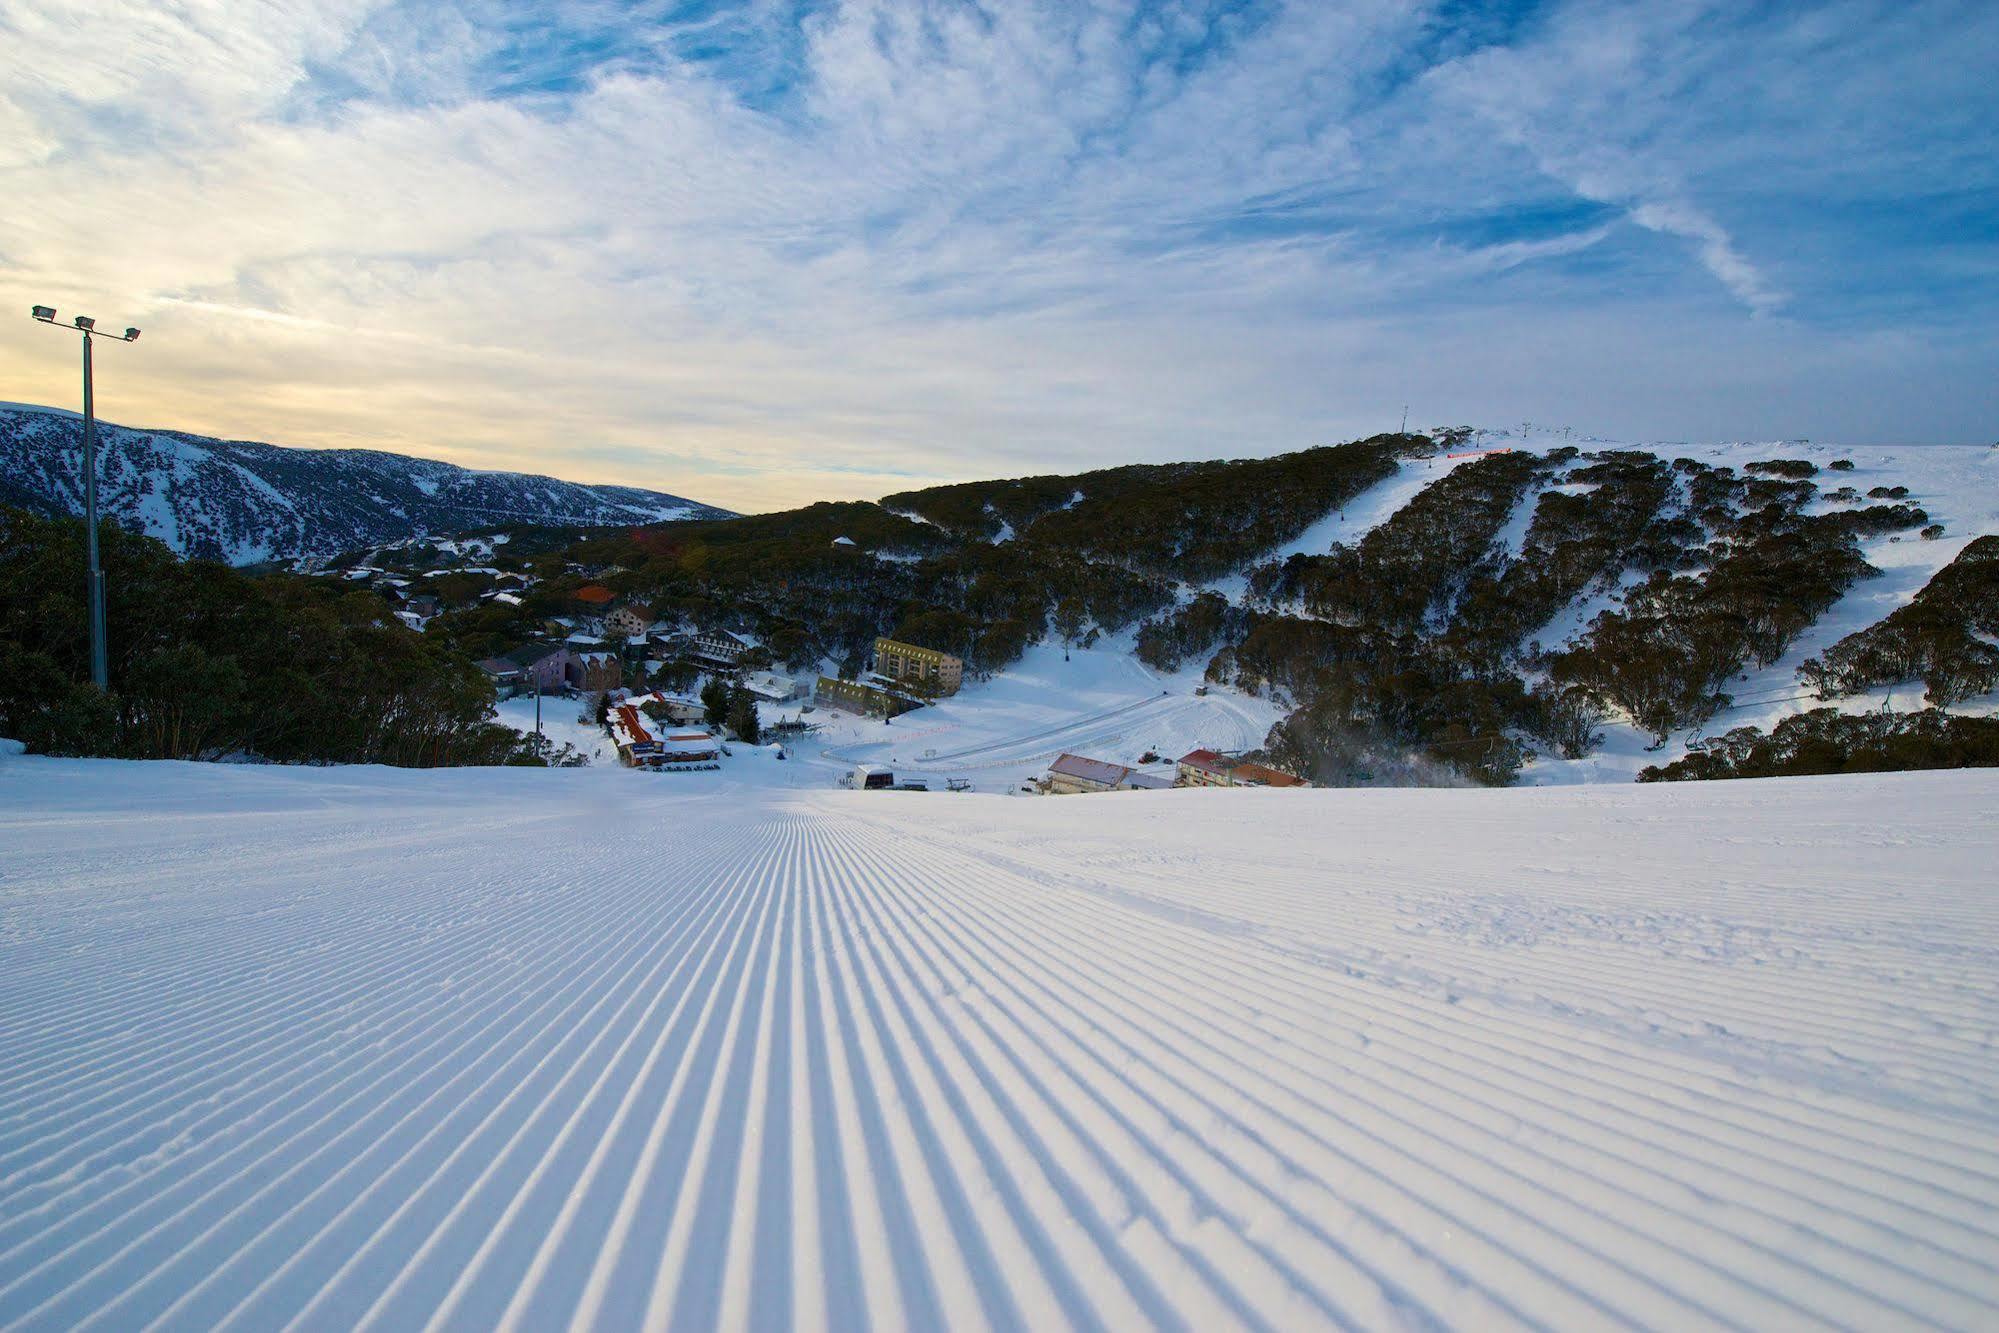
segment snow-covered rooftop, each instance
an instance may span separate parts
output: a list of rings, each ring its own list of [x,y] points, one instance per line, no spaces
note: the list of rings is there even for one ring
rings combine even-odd
[[[1050,766],[1049,772],[1115,787],[1131,771],[1127,766],[1064,752]]]

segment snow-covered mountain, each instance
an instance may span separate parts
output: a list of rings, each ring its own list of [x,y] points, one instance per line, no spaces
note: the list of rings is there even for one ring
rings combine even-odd
[[[175,431],[135,429],[100,423],[99,503],[105,515],[132,530],[152,535],[184,554],[241,564],[324,555],[422,533],[447,533],[498,524],[611,525],[730,516],[727,511],[664,493],[623,486],[581,484],[530,474],[474,471],[439,461],[368,450],[311,450],[203,437]],[[47,407],[0,404],[0,500],[44,513],[82,513],[81,416]]]

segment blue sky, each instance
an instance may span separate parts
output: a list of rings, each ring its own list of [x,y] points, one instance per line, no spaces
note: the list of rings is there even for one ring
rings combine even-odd
[[[1538,422],[1634,440],[1808,437],[1849,442],[1991,442],[1999,419],[1999,7],[1988,3],[1285,3],[1281,0],[1028,3],[657,0],[0,0],[0,295],[146,327],[100,388],[111,419],[311,445],[358,445],[661,487],[753,510],[949,479],[1298,448],[1393,426]],[[0,397],[71,404],[71,351],[23,319],[0,321]]]

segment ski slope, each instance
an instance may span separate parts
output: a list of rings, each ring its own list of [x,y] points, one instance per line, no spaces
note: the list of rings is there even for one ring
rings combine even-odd
[[[824,786],[859,761],[887,767],[897,774],[928,779],[961,778],[983,791],[1005,791],[1040,773],[1065,750],[1135,767],[1148,752],[1161,757],[1151,771],[1170,778],[1176,758],[1199,747],[1236,752],[1259,748],[1285,711],[1278,704],[1219,686],[1200,696],[1204,658],[1171,675],[1151,670],[1132,655],[1131,631],[1084,649],[1043,642],[1030,646],[1020,660],[990,679],[967,684],[960,693],[886,724],[821,706],[811,717],[822,730],[790,745],[799,762],[779,774],[768,768],[752,771],[800,785]],[[797,715],[796,705],[765,707],[765,718]]]
[[[1561,790],[1176,791],[1043,800],[682,786],[614,771],[292,769],[0,758],[0,1325],[23,1329],[807,1328],[1992,1327],[1999,1322],[1999,848],[1992,772]]]

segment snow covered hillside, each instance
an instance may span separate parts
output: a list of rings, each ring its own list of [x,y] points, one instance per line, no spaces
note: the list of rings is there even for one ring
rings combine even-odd
[[[790,745],[798,760],[792,779],[816,785],[860,762],[889,767],[895,774],[932,780],[959,778],[981,791],[1003,791],[1039,774],[1065,750],[1138,768],[1147,753],[1157,757],[1147,771],[1171,780],[1178,757],[1200,747],[1239,752],[1257,747],[1282,714],[1271,702],[1222,688],[1198,696],[1199,669],[1168,675],[1151,670],[1131,656],[1127,635],[1091,648],[1068,651],[1053,643],[1036,644],[1010,669],[927,708],[900,717],[891,725],[822,707],[812,716],[824,730]],[[766,706],[765,715],[796,716],[796,707]]]
[[[682,786],[621,771],[297,769],[0,758],[0,1324],[21,1328],[970,1327],[1990,1327],[1999,1322],[1999,847],[1993,771],[1557,791],[1180,791],[1059,800]]]
[[[1933,542],[1902,534],[1867,535],[1859,541],[1861,554],[1878,573],[1861,579],[1774,664],[1749,670],[1728,686],[1732,703],[1704,727],[1678,734],[1657,750],[1648,749],[1649,737],[1620,718],[1608,723],[1604,750],[1577,762],[1546,754],[1523,771],[1522,781],[1535,784],[1631,780],[1641,768],[1678,759],[1695,736],[1749,725],[1768,731],[1786,717],[1829,705],[1853,713],[1888,706],[1905,711],[1922,707],[1922,683],[1913,681],[1903,689],[1827,701],[1800,686],[1796,669],[1847,634],[1876,623],[1915,597],[1931,579],[1978,537],[1999,533],[1999,447],[1947,446],[1856,447],[1799,442],[1631,446],[1740,470],[1753,461],[1780,456],[1807,459],[1823,467],[1834,459],[1852,459],[1853,470],[1825,476],[1864,492],[1876,486],[1909,486],[1909,499],[1947,529]],[[1543,635],[1550,647],[1575,642],[1598,611],[1617,608],[1623,600],[1616,594],[1592,598],[1572,608]],[[1524,436],[1492,435],[1487,443],[1544,451],[1570,441],[1538,432]],[[1968,700],[1953,711],[1976,715],[1999,714],[1999,694]],[[1826,513],[1835,507],[1820,499],[1809,512]]]
[[[593,525],[643,523],[726,516],[728,512],[670,495],[631,487],[585,485],[527,474],[474,471],[437,461],[375,451],[290,449],[266,444],[218,440],[171,431],[136,430],[100,423],[100,506],[106,515],[129,529],[156,537],[178,552],[237,564],[325,555],[425,533],[438,534],[497,524]],[[0,500],[49,514],[76,515],[82,512],[81,417],[71,412],[0,403]]]
[[[1435,456],[1402,462],[1399,470],[1264,556],[1266,573],[1291,558],[1322,556],[1335,542],[1354,549],[1393,530],[1470,469],[1582,450],[1581,459],[1537,477],[1508,499],[1472,560],[1439,577],[1442,588],[1418,630],[1438,641],[1477,635],[1477,622],[1505,623],[1494,611],[1533,586],[1535,572],[1599,549],[1584,540],[1568,547],[1530,540],[1555,499],[1602,495],[1604,478],[1581,465],[1617,458],[1673,463],[1671,488],[1649,512],[1668,527],[1697,517],[1708,532],[1673,555],[1670,540],[1641,555],[1619,557],[1568,588],[1522,628],[1511,624],[1504,668],[1529,688],[1559,688],[1549,675],[1564,653],[1605,661],[1662,685],[1666,673],[1645,674],[1631,640],[1605,642],[1594,634],[1605,611],[1634,615],[1650,627],[1661,659],[1693,663],[1706,651],[1733,662],[1713,683],[1714,706],[1687,709],[1659,734],[1657,718],[1644,725],[1600,678],[1583,674],[1605,715],[1587,755],[1565,758],[1555,741],[1515,722],[1512,739],[1528,738],[1536,756],[1501,779],[1540,785],[1632,780],[1646,766],[1670,764],[1703,738],[1750,726],[1769,731],[1789,717],[1829,706],[1847,713],[1920,710],[1926,705],[1923,679],[1827,698],[1801,684],[1800,667],[1908,604],[1976,541],[1999,533],[1999,446],[1853,446],[1797,441],[1710,443],[1608,441],[1540,430],[1488,431]],[[1768,660],[1742,653],[1723,632],[1702,637],[1689,618],[1660,617],[1658,600],[1640,610],[1649,576],[1662,569],[1696,581],[1716,623],[1746,623],[1808,596],[1797,579],[1774,577],[1776,564],[1754,554],[1755,524],[1734,528],[1695,498],[1715,477],[1771,477],[1775,467],[1791,478],[1809,476],[1791,520],[1796,526],[1851,520],[1874,502],[1906,506],[1911,522],[1854,526],[1853,549],[1864,563],[1859,576],[1800,621],[1801,628]],[[1273,600],[1256,598],[1254,568],[1197,585],[1241,608],[1276,611],[1309,629],[1311,620],[1378,630],[1377,617],[1346,606],[1312,608],[1279,583]],[[1431,672],[1430,701],[1445,693],[1435,685],[1493,672],[1489,659],[1472,670],[1450,650],[1392,654],[1378,643],[1340,667],[1348,683],[1387,661],[1386,674]],[[1975,717],[1999,714],[1999,691],[1974,692],[1944,706]],[[1362,567],[1356,581],[1371,587],[1394,583],[1393,558]],[[1504,732],[1468,708],[1455,720],[1466,731]],[[1769,605],[1751,607],[1739,589],[1762,577]],[[1734,505],[1739,519],[1767,501],[1767,494]],[[1364,698],[1350,710],[1366,718],[1380,701]],[[1415,547],[1444,546],[1433,527]],[[1278,687],[1306,702],[1296,677]],[[1830,569],[1830,550],[1813,563]]]

